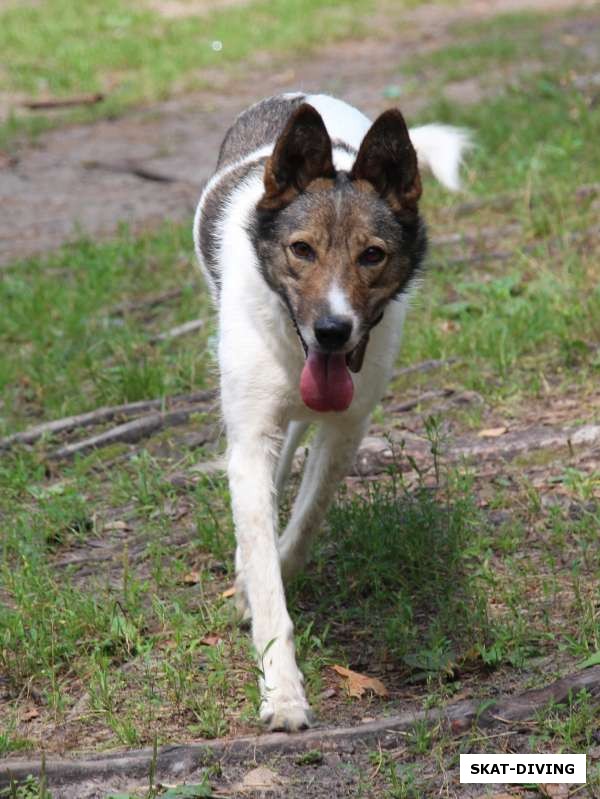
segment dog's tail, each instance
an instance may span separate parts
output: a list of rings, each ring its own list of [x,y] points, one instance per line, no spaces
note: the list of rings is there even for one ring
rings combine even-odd
[[[409,134],[416,151],[420,168],[427,167],[438,180],[446,187],[455,191],[460,188],[460,168],[464,155],[473,145],[472,136],[468,130],[436,123],[410,129]]]

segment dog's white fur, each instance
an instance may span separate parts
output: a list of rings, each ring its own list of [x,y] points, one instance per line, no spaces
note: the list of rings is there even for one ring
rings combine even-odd
[[[367,426],[371,411],[383,395],[395,361],[408,302],[407,294],[387,306],[381,323],[372,330],[362,370],[353,377],[355,389],[351,405],[345,412],[320,414],[306,408],[298,391],[304,356],[289,315],[279,297],[268,286],[260,272],[255,251],[247,231],[248,218],[265,190],[260,176],[253,174],[234,191],[220,220],[218,254],[220,269],[218,362],[220,366],[222,405],[228,440],[228,470],[237,543],[237,600],[252,617],[253,639],[261,670],[261,718],[273,728],[293,730],[308,725],[311,716],[303,687],[303,678],[296,664],[292,624],[286,606],[284,583],[304,564],[312,536],[317,532],[340,478],[346,473]],[[427,167],[449,189],[457,189],[460,160],[469,140],[464,131],[442,125],[428,125],[409,131],[421,166]],[[342,101],[321,94],[304,98],[320,112],[332,140],[342,140],[357,150],[372,122],[360,112]],[[280,537],[277,528],[277,502],[285,483],[295,451],[310,422],[318,425],[288,525]],[[202,266],[197,224],[208,192],[227,173],[240,164],[240,160],[214,175],[200,199],[194,227],[196,250]],[[333,147],[335,169],[350,169],[353,158],[345,149]],[[349,302],[337,286],[330,287],[331,306],[345,307]],[[273,144],[260,150],[262,156],[271,152]],[[255,160],[257,151],[242,160]],[[210,287],[210,274],[204,269]]]

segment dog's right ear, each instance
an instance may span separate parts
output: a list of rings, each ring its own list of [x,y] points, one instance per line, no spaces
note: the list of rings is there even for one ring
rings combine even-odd
[[[268,210],[276,210],[287,205],[315,179],[320,177],[335,178],[331,141],[321,116],[312,105],[304,103],[290,117],[285,128],[277,140],[272,155],[267,159],[264,175],[265,192],[258,204],[258,208]]]

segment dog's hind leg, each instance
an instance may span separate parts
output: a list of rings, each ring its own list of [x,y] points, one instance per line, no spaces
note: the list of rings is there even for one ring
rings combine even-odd
[[[310,423],[297,421],[293,421],[289,423],[277,468],[275,482],[275,486],[278,499],[280,500],[292,467],[293,458],[302,438]]]
[[[290,580],[302,567],[306,560],[311,542],[322,522],[341,478],[346,474],[367,427],[368,419],[364,419],[350,426],[339,424],[323,423],[310,447],[308,459],[299,492],[294,504],[290,520],[285,531],[279,541],[279,548],[282,573],[285,580]]]

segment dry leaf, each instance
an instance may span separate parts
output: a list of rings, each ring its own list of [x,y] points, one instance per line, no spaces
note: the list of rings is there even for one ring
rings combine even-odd
[[[27,722],[33,719],[38,718],[40,714],[38,710],[34,707],[23,712],[20,716],[20,720],[23,722]]]
[[[214,634],[210,634],[205,636],[201,639],[201,643],[208,646],[215,646],[223,640],[220,636]]]
[[[483,429],[478,432],[478,437],[487,438],[493,438],[501,436],[508,431],[506,426],[500,426],[502,427]]]
[[[458,331],[461,329],[461,325],[459,322],[451,320],[443,320],[439,325],[440,329],[445,333],[450,333]]]
[[[288,781],[273,771],[265,767],[261,766],[251,770],[246,774],[241,783],[237,783],[234,787],[235,792],[273,791]]]
[[[450,724],[451,731],[455,735],[461,735],[469,729],[471,728],[472,724],[471,720],[469,720],[462,718],[464,719],[453,719]]]
[[[235,586],[233,586],[229,588],[222,592],[221,596],[224,598],[229,598],[235,595]]]
[[[388,695],[387,687],[377,678],[369,677],[338,665],[333,665],[333,670],[345,679],[349,696],[356,697],[361,697],[367,690],[371,690],[379,696],[384,697]]]
[[[566,799],[569,795],[569,788],[567,784],[561,783],[563,784],[539,784],[539,788],[542,795],[548,799]]]
[[[183,583],[190,585],[194,585],[200,582],[200,572],[193,570],[184,575],[183,579]]]

